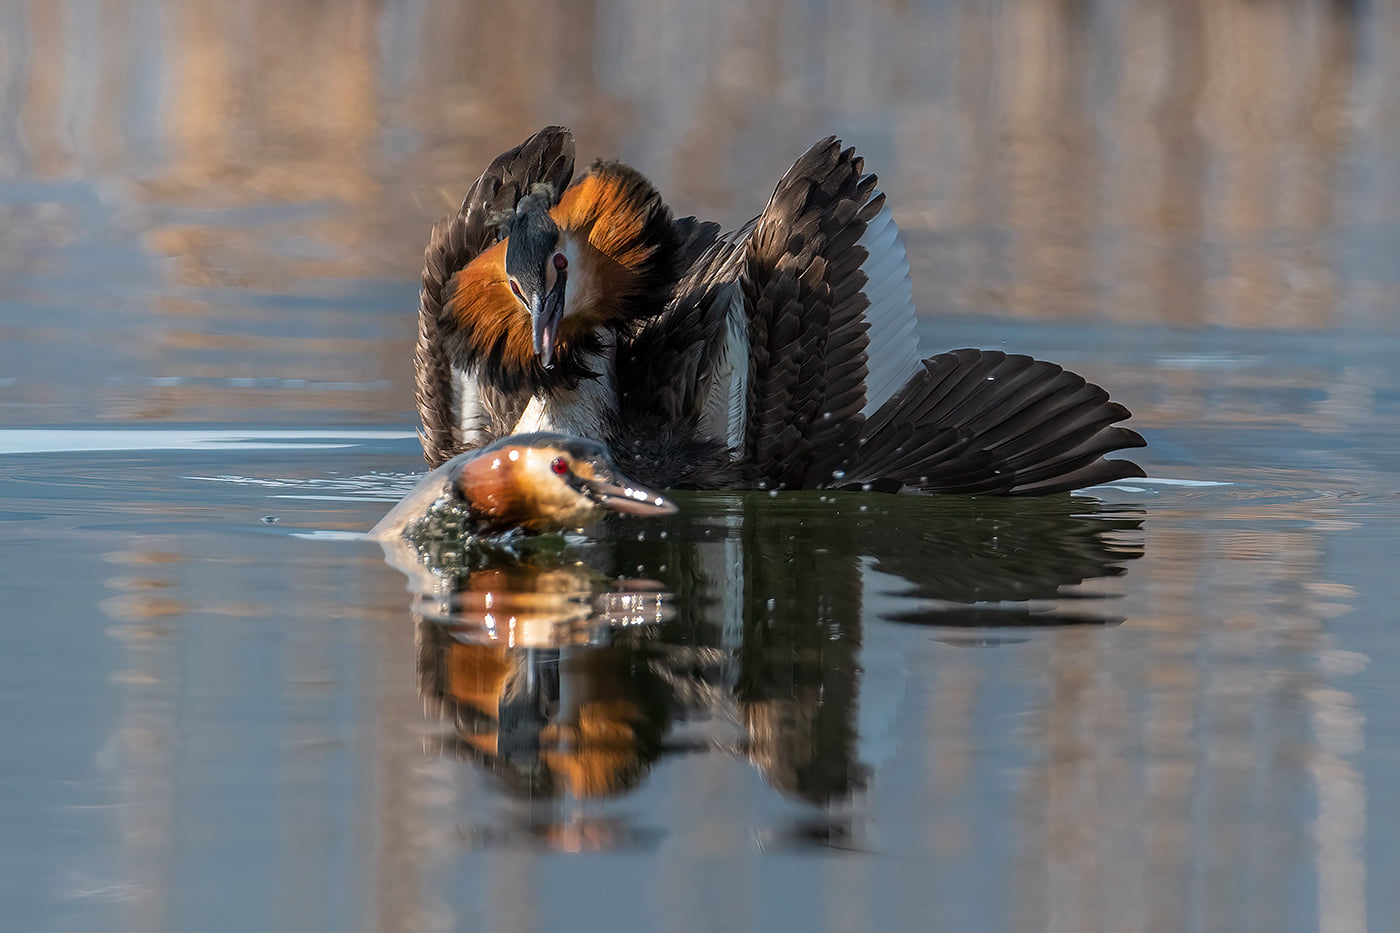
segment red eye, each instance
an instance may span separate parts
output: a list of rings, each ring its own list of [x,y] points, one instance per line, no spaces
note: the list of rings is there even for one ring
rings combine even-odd
[[[509,287],[516,298],[523,302],[524,300],[523,295],[517,283],[513,278],[509,282]]]
[[[551,464],[551,468],[554,473],[561,476],[569,473],[569,466],[565,459],[561,457],[553,460]]]
[[[566,269],[568,265],[568,261],[566,257],[563,253],[556,253],[553,258],[553,262],[554,268],[558,271],[562,271]]]

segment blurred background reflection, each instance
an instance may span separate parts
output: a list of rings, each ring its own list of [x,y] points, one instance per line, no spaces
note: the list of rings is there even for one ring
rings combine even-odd
[[[430,223],[453,207],[486,160],[548,121],[574,126],[583,156],[619,156],[644,168],[678,208],[737,224],[758,210],[778,175],[811,140],[833,131],[856,143],[882,178],[910,244],[919,307],[938,314],[1115,320],[1139,324],[1305,330],[1387,321],[1396,296],[1384,229],[1400,216],[1400,186],[1390,168],[1400,121],[1385,103],[1394,58],[1381,52],[1399,27],[1389,3],[1196,1],[1171,5],[1056,1],[820,4],[793,0],[744,4],[420,2],[273,3],[35,2],[0,9],[0,169],[6,181],[0,272],[23,316],[9,324],[30,362],[13,360],[7,406],[22,421],[175,420],[402,420],[409,411],[406,354],[413,276]],[[1210,388],[1183,374],[1152,418],[1188,413]],[[77,385],[47,378],[46,359],[92,364]],[[76,325],[106,339],[74,347]]]

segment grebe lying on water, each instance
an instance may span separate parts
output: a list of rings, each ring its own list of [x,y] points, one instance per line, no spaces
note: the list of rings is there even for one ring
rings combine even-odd
[[[416,361],[422,444],[430,464],[512,433],[548,430],[600,439],[627,473],[652,486],[745,487],[848,487],[986,494],[1046,494],[1144,474],[1136,464],[1102,455],[1146,444],[1135,431],[1115,425],[1130,414],[1098,387],[1052,363],[996,351],[960,350],[919,360],[908,260],[892,217],[860,157],[831,137],[814,145],[785,173],[763,213],[730,235],[694,218],[676,219],[645,177],[619,162],[597,162],[572,184],[574,144],[568,129],[549,126],[493,161],[469,191],[458,213],[435,226],[425,257]]]
[[[490,535],[519,528],[534,533],[581,527],[596,521],[610,511],[638,515],[674,514],[676,506],[663,496],[627,479],[614,467],[604,446],[596,442],[555,434],[539,433],[509,437],[455,457],[433,470],[371,530],[370,537],[381,539],[404,533],[417,523],[433,519],[435,512],[450,510],[453,521],[469,533]]]

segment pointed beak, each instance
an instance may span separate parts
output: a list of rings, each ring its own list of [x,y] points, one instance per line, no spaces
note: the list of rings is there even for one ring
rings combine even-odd
[[[531,303],[531,314],[533,326],[533,348],[542,365],[548,370],[552,365],[557,345],[560,321],[562,321],[567,273],[560,270],[553,288],[541,300],[537,295]]]
[[[673,514],[679,510],[672,501],[656,492],[620,477],[615,477],[600,468],[592,479],[582,479],[582,485],[586,495],[598,505],[619,513],[642,516],[656,516]]]

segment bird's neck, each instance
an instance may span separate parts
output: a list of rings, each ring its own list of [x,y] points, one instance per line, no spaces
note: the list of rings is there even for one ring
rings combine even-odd
[[[534,392],[524,411],[510,433],[553,432],[600,440],[608,436],[618,411],[618,397],[614,368],[615,337],[609,332],[600,336],[600,349],[583,353],[581,364],[597,376],[578,381],[573,387],[559,387],[547,392]]]

